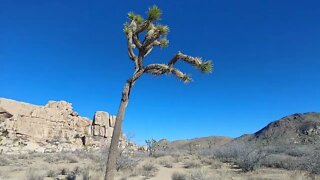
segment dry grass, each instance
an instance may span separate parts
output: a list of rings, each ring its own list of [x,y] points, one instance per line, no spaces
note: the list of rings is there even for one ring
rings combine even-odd
[[[157,160],[158,164],[159,164],[164,167],[168,168],[172,168],[173,167],[174,159],[173,157],[169,156],[162,156],[164,157],[157,158]]]
[[[249,179],[307,179],[317,179],[317,175],[306,175],[304,171],[290,171],[282,169],[268,168],[263,167],[259,168],[254,172],[241,172],[241,169],[235,169],[229,164],[223,163],[218,160],[208,156],[188,155],[183,155],[175,156],[167,155],[155,158],[151,157],[139,156],[138,165],[131,168],[121,168],[117,174],[118,179],[146,179],[151,178],[160,179],[164,173],[168,173],[165,179],[170,179],[177,180],[181,179],[196,180],[221,179],[229,179],[236,178],[240,180]],[[0,179],[28,179],[32,180],[42,179],[47,176],[54,179],[59,178],[100,180],[103,176],[105,168],[105,164],[104,160],[97,161],[96,157],[101,156],[87,153],[77,156],[73,153],[71,154],[59,155],[57,158],[51,161],[53,154],[44,154],[40,155],[34,154],[17,156],[16,158],[9,156],[2,158],[10,161],[10,164],[4,160],[4,166],[0,166]],[[274,161],[277,159],[282,163],[281,154],[279,156],[269,157],[269,164],[278,164]],[[72,156],[77,158],[77,163],[71,163]],[[293,158],[300,158],[296,152],[296,156],[287,156]],[[318,162],[314,159],[307,162]],[[287,166],[294,166],[290,163],[287,163]],[[279,167],[285,166],[280,163]],[[314,164],[312,167],[316,167]]]
[[[207,171],[201,168],[202,169],[192,169],[190,173],[190,180],[209,180],[208,173]]]
[[[145,176],[146,178],[150,178],[154,176],[155,176],[155,174],[158,170],[158,168],[153,164],[155,163],[148,162],[144,164],[141,169],[141,175]]]

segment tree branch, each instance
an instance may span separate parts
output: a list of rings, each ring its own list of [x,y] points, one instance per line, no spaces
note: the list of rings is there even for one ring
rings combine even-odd
[[[127,32],[126,34],[127,38],[128,50],[128,54],[129,58],[133,61],[136,61],[137,57],[134,53],[133,49],[136,47],[133,43],[132,40],[133,33],[132,30],[129,30],[128,34]]]
[[[149,73],[157,76],[168,73],[168,74],[172,74],[174,75],[181,80],[186,83],[191,81],[191,77],[186,74],[182,72],[178,69],[171,67],[165,64],[149,64],[144,70],[145,73]]]
[[[136,47],[140,49],[142,46],[141,42],[140,41],[137,33],[134,33],[133,36],[133,41],[136,46]]]
[[[212,69],[212,63],[209,59],[209,61],[203,61],[202,58],[198,57],[194,57],[186,55],[180,52],[179,52],[169,61],[168,65],[171,67],[173,67],[175,63],[179,60],[181,60],[185,62],[193,65],[202,72],[205,73],[211,73]]]

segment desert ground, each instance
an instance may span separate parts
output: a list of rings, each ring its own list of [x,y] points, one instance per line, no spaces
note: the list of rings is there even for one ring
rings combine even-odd
[[[168,154],[162,153],[152,157],[148,156],[148,152],[141,152],[139,153],[122,155],[118,163],[118,170],[116,180],[141,180],[145,179],[156,180],[203,180],[226,179],[234,180],[255,179],[295,179],[297,180],[320,179],[320,177],[305,171],[295,170],[288,170],[277,168],[270,168],[264,167],[258,168],[253,171],[245,172],[237,165],[233,163],[223,162],[221,160],[206,156],[181,152]],[[1,155],[0,168],[0,179],[19,180],[62,179],[98,180],[103,179],[106,159],[105,152],[101,151],[93,152],[78,151],[76,152],[42,153],[14,155]]]

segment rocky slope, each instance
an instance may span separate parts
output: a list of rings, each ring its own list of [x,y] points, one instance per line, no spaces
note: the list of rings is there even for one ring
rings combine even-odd
[[[107,146],[111,139],[116,118],[115,116],[110,115],[107,112],[97,111],[94,116],[94,120],[79,116],[78,113],[74,112],[71,103],[63,101],[50,101],[44,106],[39,106],[25,103],[3,98],[0,98],[0,153],[15,153],[38,152],[44,152],[67,151],[86,148],[89,149],[101,148]],[[122,142],[125,143],[124,137]]]
[[[308,113],[300,114],[299,113],[287,116],[279,120],[272,122],[265,127],[253,134],[245,135],[235,139],[234,141],[240,141],[257,144],[264,145],[298,144],[320,144],[320,113],[310,112],[312,113]]]

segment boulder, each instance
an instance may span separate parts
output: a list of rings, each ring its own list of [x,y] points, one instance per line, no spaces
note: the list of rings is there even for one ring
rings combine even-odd
[[[99,111],[95,112],[95,113],[93,121],[93,125],[108,126],[109,126],[109,115],[110,117],[109,113],[101,111]]]

